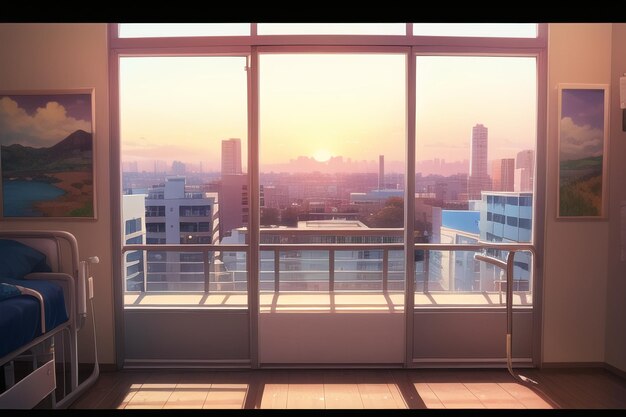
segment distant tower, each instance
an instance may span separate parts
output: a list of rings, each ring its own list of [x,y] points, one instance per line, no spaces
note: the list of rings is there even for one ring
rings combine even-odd
[[[470,175],[468,179],[468,192],[470,200],[481,200],[481,191],[485,191],[490,189],[490,180],[487,167],[488,145],[488,129],[481,124],[477,124],[472,129],[471,153],[470,166]]]
[[[533,150],[524,150],[517,153],[516,164],[516,168],[515,191],[533,191],[534,179],[534,165],[535,155]]]
[[[498,159],[493,161],[492,174],[492,191],[501,191],[510,192],[514,191],[515,158],[506,158],[504,159]]]
[[[384,155],[379,155],[379,168],[378,185],[378,189],[381,190],[385,188],[384,177]]]
[[[176,175],[184,175],[186,172],[186,166],[183,162],[179,161],[173,161],[172,164],[172,173]]]
[[[472,128],[471,156],[470,165],[470,176],[478,177],[483,176],[487,176],[488,136],[488,129],[481,124],[478,124]]]
[[[241,153],[241,142],[239,138],[230,138],[232,139],[222,140],[221,172],[222,176],[229,174],[242,174]]]

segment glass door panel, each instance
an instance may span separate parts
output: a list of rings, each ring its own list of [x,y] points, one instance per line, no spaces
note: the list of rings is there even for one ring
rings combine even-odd
[[[404,249],[403,240],[405,185],[406,101],[406,54],[325,53],[262,53],[259,57],[259,132],[261,201],[259,358],[260,364],[294,363],[402,363],[404,359]]]
[[[247,90],[246,57],[188,56],[130,56],[119,58],[120,94],[120,133],[122,180],[122,245],[140,245],[123,253],[125,349],[127,363],[144,363],[148,361],[240,361],[249,359],[249,330],[247,293],[246,242],[240,238],[245,234],[248,213],[247,136]],[[221,343],[232,343],[232,339],[238,341],[237,348],[225,351]],[[219,247],[225,244],[238,244],[236,248]]]
[[[446,249],[417,251],[415,274],[414,356],[418,361],[439,360],[500,360],[504,356],[506,325],[504,312],[506,283],[505,269],[481,260],[479,254],[505,263],[509,251],[502,249],[464,249],[461,245],[500,244],[533,244],[534,183],[537,124],[537,65],[535,57],[487,56],[416,56],[416,232],[421,243],[451,245]],[[530,357],[532,343],[533,257],[529,251],[520,251],[515,254],[513,273],[513,301],[518,331],[513,352],[523,358]],[[452,318],[446,322],[442,310]],[[466,331],[470,328],[484,329],[480,331]],[[440,327],[447,322],[445,333]]]

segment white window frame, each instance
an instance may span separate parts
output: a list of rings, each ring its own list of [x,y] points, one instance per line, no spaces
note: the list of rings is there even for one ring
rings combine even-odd
[[[250,320],[250,363],[253,368],[259,367],[257,350],[259,302],[258,282],[253,278],[258,276],[260,211],[258,104],[258,57],[261,52],[312,53],[331,52],[380,53],[401,51],[407,54],[407,130],[405,179],[405,195],[415,195],[415,90],[416,80],[415,55],[437,55],[532,56],[537,58],[537,128],[535,186],[533,214],[533,246],[541,259],[543,249],[545,188],[539,179],[545,178],[547,87],[547,24],[538,24],[537,38],[448,37],[444,36],[413,36],[413,23],[406,23],[406,35],[258,35],[256,23],[251,23],[250,36],[159,37],[141,38],[120,38],[118,34],[119,24],[112,23],[108,25],[109,37],[109,83],[111,143],[112,249],[114,265],[121,265],[113,269],[115,316],[117,324],[123,319],[123,298],[121,232],[118,226],[122,220],[120,206],[121,177],[120,168],[119,59],[125,56],[183,56],[187,55],[224,56],[245,56],[248,60],[248,120],[249,238],[247,259],[248,265],[248,308]],[[408,197],[405,201],[405,261],[406,280],[405,299],[406,335],[406,365],[411,367],[414,299],[414,249],[426,247],[423,243],[411,248],[407,243],[413,240],[413,226],[414,199]],[[533,333],[537,336],[533,343],[533,355],[536,363],[540,363],[541,327],[542,260],[537,258],[534,278],[533,305],[536,319],[533,324]],[[123,326],[116,325],[117,364],[123,363]]]

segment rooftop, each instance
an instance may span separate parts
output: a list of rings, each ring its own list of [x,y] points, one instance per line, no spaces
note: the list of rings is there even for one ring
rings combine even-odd
[[[299,221],[297,228],[300,229],[321,229],[330,230],[339,229],[368,228],[365,224],[360,221],[356,220],[336,219],[328,219],[326,220],[317,220]]]
[[[480,232],[479,227],[480,213],[479,211],[465,210],[442,210],[442,227],[463,231],[468,233],[479,234]]]

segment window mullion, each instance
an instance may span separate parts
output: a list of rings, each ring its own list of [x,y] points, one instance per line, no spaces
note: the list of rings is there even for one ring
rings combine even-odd
[[[406,345],[405,366],[409,367],[413,359],[413,336],[414,328],[413,324],[415,263],[414,230],[415,192],[416,126],[416,61],[414,52],[412,47],[407,57],[406,107],[407,111],[406,121],[407,125],[405,180],[405,206],[404,210],[405,220],[404,240],[405,244],[405,338]]]
[[[258,118],[259,106],[258,51],[254,46],[248,59],[247,71],[248,87],[248,129],[249,133],[248,150],[249,211],[248,234],[248,254],[247,258],[248,266],[248,305],[250,328],[250,361],[252,368],[257,368],[259,364],[258,349],[258,338],[259,300],[260,296],[259,292],[260,228],[260,192],[259,169],[259,127]]]

